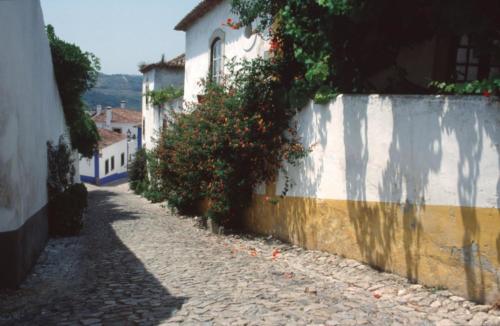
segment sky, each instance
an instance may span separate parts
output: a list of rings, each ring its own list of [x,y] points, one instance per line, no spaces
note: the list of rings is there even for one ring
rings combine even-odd
[[[94,53],[101,61],[101,72],[108,74],[138,74],[138,64],[145,62],[149,63],[159,61],[163,53],[167,60],[183,53],[185,44],[185,32],[174,31],[174,26],[192,9],[198,4],[201,0],[41,0],[42,8],[44,14],[45,24],[53,24],[57,37],[80,46],[82,50]]]

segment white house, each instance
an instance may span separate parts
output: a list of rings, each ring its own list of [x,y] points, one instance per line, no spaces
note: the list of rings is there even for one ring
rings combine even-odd
[[[47,142],[52,141],[55,145],[63,134],[69,143],[64,115],[54,75],[51,54],[41,7],[38,0],[17,0],[15,1],[0,1],[0,146],[0,223],[0,288],[15,287],[20,284],[37,259],[44,246],[48,236],[47,205],[48,201],[47,186],[48,165],[47,158]]]
[[[102,185],[127,177],[127,167],[129,163],[133,158],[136,151],[142,147],[141,116],[140,112],[123,108],[108,108],[103,111],[98,106],[96,115],[92,118],[98,127],[99,134],[101,139],[98,145],[98,149],[91,159],[83,158],[80,159],[80,177],[82,181],[93,184]]]
[[[224,74],[226,60],[234,58],[241,59],[245,58],[249,59],[265,56],[270,44],[257,34],[253,33],[254,27],[248,26],[235,30],[225,25],[229,17],[238,22],[237,17],[232,13],[230,1],[224,0],[204,0],[182,19],[174,29],[186,32],[184,100],[188,102],[195,101],[201,90],[199,84],[200,80],[207,77],[210,71],[213,78],[218,78]]]
[[[140,71],[143,75],[142,100],[142,120],[143,144],[145,148],[153,148],[157,137],[161,129],[167,120],[166,115],[170,109],[179,109],[182,105],[182,99],[172,101],[171,103],[167,103],[161,107],[156,107],[151,103],[147,94],[152,91],[159,90],[172,86],[178,88],[182,88],[184,83],[184,66],[185,56],[181,55],[165,63],[163,58],[160,62],[149,64],[145,64],[140,67]]]
[[[120,108],[114,108],[108,107],[102,111],[102,106],[97,106],[96,114],[92,118],[98,128],[103,128],[115,131],[116,132],[121,133],[130,137],[138,142],[142,142],[141,123],[141,112],[134,110],[125,108],[124,102],[122,102]]]

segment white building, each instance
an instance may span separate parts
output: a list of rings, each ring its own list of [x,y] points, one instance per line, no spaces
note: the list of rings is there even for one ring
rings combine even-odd
[[[134,110],[125,108],[124,102],[123,101],[120,108],[111,108],[109,107],[104,110],[98,105],[96,115],[92,117],[92,118],[98,128],[105,128],[131,137],[138,142],[142,142],[141,123],[141,112]]]
[[[98,107],[96,115],[92,118],[98,127],[99,134],[101,139],[98,145],[98,149],[91,159],[83,158],[80,159],[80,177],[82,181],[93,184],[102,185],[127,177],[127,167],[129,163],[133,158],[136,151],[142,147],[141,113],[137,111],[121,108],[108,108],[103,111]]]
[[[20,284],[37,259],[46,242],[48,234],[47,209],[48,198],[47,189],[48,163],[47,158],[47,141],[58,143],[60,136],[65,135],[68,143],[67,128],[54,74],[50,49],[41,8],[38,0],[17,0],[15,1],[0,1],[0,146],[0,223],[0,288],[15,287]]]
[[[261,36],[253,32],[255,26],[249,26],[235,30],[223,24],[230,18],[234,21],[238,21],[237,17],[232,13],[230,1],[224,0],[204,0],[175,26],[176,31],[186,31],[185,67],[184,100],[188,102],[197,101],[197,96],[201,91],[200,80],[205,78],[210,74],[217,78],[225,73],[225,63],[232,58],[241,59],[245,58],[250,59],[265,55],[270,45]]]
[[[142,120],[143,144],[145,148],[153,148],[161,129],[166,123],[169,110],[179,110],[182,106],[182,99],[172,101],[171,103],[166,103],[161,107],[156,107],[150,102],[148,92],[157,91],[169,87],[182,88],[184,83],[184,64],[185,58],[183,54],[171,60],[166,62],[163,59],[157,63],[141,65],[140,71],[143,73],[142,102]]]

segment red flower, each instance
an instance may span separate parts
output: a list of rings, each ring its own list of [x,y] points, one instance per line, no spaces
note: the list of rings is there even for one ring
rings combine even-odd
[[[270,49],[271,51],[275,51],[279,49],[279,42],[278,44],[277,40],[273,39],[270,44]]]
[[[490,94],[489,90],[484,90],[483,92],[483,96],[488,97],[490,97],[491,93]]]
[[[230,25],[232,24],[233,20],[230,18],[227,19],[227,24]]]

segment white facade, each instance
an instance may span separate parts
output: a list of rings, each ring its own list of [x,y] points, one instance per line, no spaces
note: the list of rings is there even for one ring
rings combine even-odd
[[[290,178],[295,184],[287,195],[295,197],[408,204],[468,207],[500,208],[500,103],[485,98],[466,96],[414,96],[344,95],[327,105],[310,104],[297,115],[299,136],[306,147],[311,147],[312,151],[298,167],[287,167]],[[284,184],[284,177],[280,175],[276,195],[281,194]]]
[[[98,176],[100,180],[102,180],[116,174],[122,175],[127,172],[127,166],[128,164],[127,155],[132,150],[130,142],[127,148],[127,140],[124,139],[99,150],[98,167]],[[96,178],[95,167],[95,156],[90,159],[84,158],[80,159],[80,171],[81,175]]]
[[[59,136],[67,134],[63,112],[54,75],[50,49],[44,27],[45,26],[39,1],[29,0],[18,0],[14,1],[0,1],[0,144],[1,150],[0,157],[0,232],[12,231],[20,228],[32,216],[47,205],[47,140],[58,144]],[[69,142],[69,136],[65,140]]]
[[[170,109],[179,109],[182,105],[182,101],[173,101],[173,103],[166,103],[164,108],[154,107],[147,98],[146,93],[153,91],[157,91],[170,86],[182,88],[184,81],[184,71],[181,69],[169,69],[155,68],[143,74],[142,101],[142,116],[143,122],[142,126],[143,138],[143,144],[146,149],[153,149],[161,129],[164,123],[165,115]]]
[[[260,56],[264,56],[269,47],[269,43],[257,34],[251,34],[248,38],[244,28],[234,30],[227,26],[221,26],[230,18],[237,22],[238,18],[231,12],[231,2],[226,0],[222,2],[192,24],[186,31],[186,53],[184,95],[184,100],[188,102],[197,101],[197,96],[201,91],[199,82],[208,76],[210,64],[210,50],[211,44],[215,37],[219,37],[223,40],[222,53],[224,60],[223,64],[234,58],[241,59],[245,58],[250,59]]]

